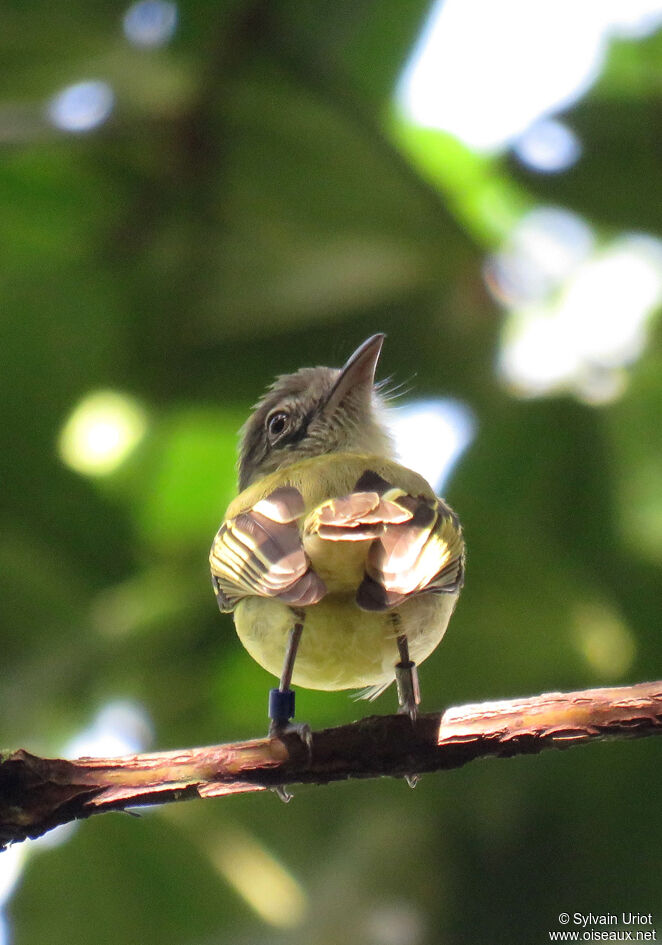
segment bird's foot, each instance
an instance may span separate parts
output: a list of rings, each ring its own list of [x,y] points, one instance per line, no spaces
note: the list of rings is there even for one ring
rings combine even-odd
[[[420,701],[420,691],[418,679],[417,668],[414,662],[410,660],[401,660],[395,668],[399,705],[398,714],[408,715],[412,722],[418,717],[419,712],[418,708]],[[413,773],[404,776],[410,788],[414,789],[421,778],[418,774]]]
[[[313,743],[311,726],[307,723],[296,723],[289,719],[271,719],[268,733],[270,737],[278,737],[289,734],[296,734],[302,743],[310,760],[312,756],[312,747]]]
[[[415,721],[419,714],[418,705],[415,703],[405,704],[400,705],[397,711],[397,714],[408,715],[412,721]]]
[[[292,721],[294,715],[295,701],[295,693],[289,689],[271,689],[269,695],[269,715],[270,721],[268,733],[270,737],[279,737],[289,734],[296,734],[300,740],[306,753],[309,762],[312,757],[312,731],[310,725],[306,723],[296,723]],[[283,785],[271,788],[283,802],[288,803],[293,796]]]
[[[306,723],[295,723],[290,720],[276,719],[271,719],[268,733],[270,737],[278,737],[293,733],[298,736],[303,745],[308,757],[309,762],[312,757],[312,731],[310,725]],[[289,803],[293,796],[284,785],[279,785],[270,789],[285,803]]]

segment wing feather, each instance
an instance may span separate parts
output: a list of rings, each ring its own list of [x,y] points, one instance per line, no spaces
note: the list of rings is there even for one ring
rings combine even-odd
[[[303,514],[304,506],[300,493],[292,487],[284,487],[276,490],[252,508],[223,523],[214,540],[210,554],[213,587],[221,610],[230,612],[243,597],[254,595],[278,598],[293,605],[303,606],[317,602],[326,592],[325,585],[312,569],[302,544],[297,520]]]
[[[464,562],[464,542],[457,517],[440,499],[432,500],[422,497],[406,497],[405,503],[410,509],[413,501],[416,505],[410,520],[401,524],[388,524],[382,535],[374,541],[367,556],[365,577],[357,592],[357,603],[362,609],[374,611],[388,610],[397,606],[410,597],[422,593],[454,593],[460,590],[463,582]]]
[[[374,492],[364,492],[360,491],[326,501],[311,513],[305,524],[306,534],[316,533],[321,538],[331,541],[371,541],[383,534],[387,524],[407,522],[412,516],[410,510]]]
[[[412,495],[369,470],[358,480],[354,492],[325,502],[313,511],[305,522],[304,534],[315,534],[323,540],[337,542],[370,542],[365,561],[365,575],[357,590],[356,599],[358,606],[365,610],[382,611],[396,607],[408,598],[421,593],[455,593],[462,587],[464,566],[464,545],[460,524],[454,512],[440,499],[423,495]]]

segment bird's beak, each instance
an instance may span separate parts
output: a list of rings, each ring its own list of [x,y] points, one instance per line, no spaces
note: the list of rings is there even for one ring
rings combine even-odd
[[[335,409],[345,398],[351,392],[365,392],[367,402],[371,397],[377,363],[385,337],[384,333],[379,333],[370,337],[359,346],[350,357],[340,372],[327,402],[326,409]]]

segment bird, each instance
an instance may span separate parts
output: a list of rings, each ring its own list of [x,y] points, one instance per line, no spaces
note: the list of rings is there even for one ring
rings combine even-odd
[[[359,697],[373,699],[396,681],[400,713],[415,719],[419,713],[420,691],[417,668],[435,649],[443,637],[464,582],[465,545],[459,517],[420,474],[400,464],[385,419],[385,406],[374,377],[385,335],[378,332],[362,342],[341,368],[309,367],[276,378],[241,429],[238,464],[239,493],[230,504],[210,550],[212,585],[221,612],[232,612],[239,640],[255,661],[280,681],[269,693],[269,731],[273,736],[296,728],[294,685],[316,690],[360,689]]]

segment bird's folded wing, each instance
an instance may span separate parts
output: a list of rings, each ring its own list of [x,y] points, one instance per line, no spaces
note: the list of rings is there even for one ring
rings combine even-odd
[[[320,538],[332,541],[370,541],[365,567],[365,576],[357,591],[356,599],[359,607],[372,611],[385,611],[393,608],[414,595],[426,592],[451,593],[458,591],[463,584],[464,546],[460,524],[453,511],[440,499],[411,495],[387,482],[374,473],[365,473],[357,483],[357,491],[337,499],[330,500],[311,513],[305,525],[305,532],[314,531]]]
[[[297,489],[284,487],[276,490],[252,508],[223,523],[214,540],[210,554],[213,585],[221,611],[232,611],[239,600],[252,595],[277,598],[288,604],[302,606],[317,602],[326,593],[325,585],[312,569],[302,545],[297,521],[304,512],[303,500]]]
[[[424,497],[403,496],[396,501],[413,511],[410,520],[404,524],[387,526],[383,534],[373,543],[367,556],[365,577],[357,592],[357,603],[362,609],[376,611],[392,609],[410,597],[422,593],[454,593],[460,590],[464,577],[464,544],[458,519],[449,507],[439,499],[431,500]]]
[[[412,512],[373,491],[355,491],[348,495],[326,501],[311,513],[305,523],[303,531],[307,534],[317,534],[320,538],[331,541],[370,541],[383,534],[387,524],[407,522],[411,517]]]

